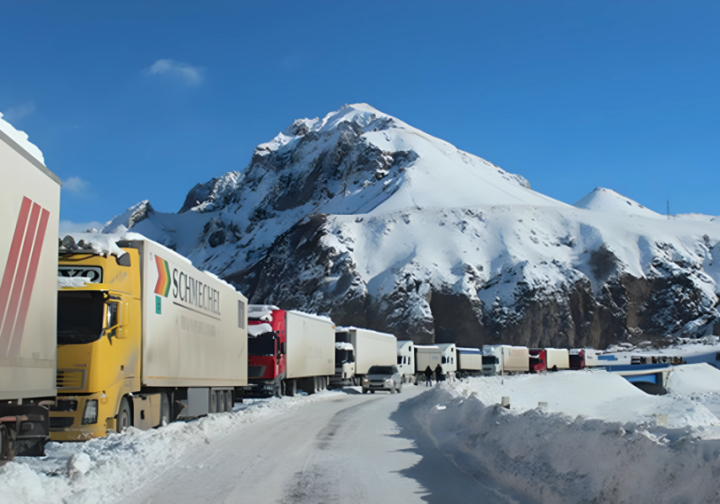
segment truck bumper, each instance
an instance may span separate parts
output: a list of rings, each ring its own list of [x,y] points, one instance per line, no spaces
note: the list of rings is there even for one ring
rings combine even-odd
[[[93,438],[107,436],[109,429],[115,430],[114,402],[109,401],[106,395],[99,393],[75,396],[67,395],[59,395],[55,406],[51,408],[50,417],[50,438],[54,441],[82,441]],[[97,408],[97,414],[94,423],[83,424],[83,416],[90,401],[95,401]]]

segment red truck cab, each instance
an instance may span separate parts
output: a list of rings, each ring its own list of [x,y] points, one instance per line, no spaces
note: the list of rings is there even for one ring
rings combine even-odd
[[[542,372],[547,370],[547,355],[546,350],[542,349],[530,349],[529,352],[529,369],[530,373],[537,373]]]
[[[254,395],[278,396],[282,395],[282,386],[286,373],[286,312],[274,306],[260,305],[250,305],[248,315],[248,380]]]

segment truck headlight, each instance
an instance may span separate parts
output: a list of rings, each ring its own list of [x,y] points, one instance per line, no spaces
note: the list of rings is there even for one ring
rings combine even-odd
[[[93,424],[97,423],[98,411],[98,401],[94,399],[95,400],[88,400],[85,402],[85,406],[82,421],[83,425]]]

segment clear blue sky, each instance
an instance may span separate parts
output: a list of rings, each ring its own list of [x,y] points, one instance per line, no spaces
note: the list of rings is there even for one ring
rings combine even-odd
[[[177,211],[192,185],[246,166],[256,145],[271,139],[296,118],[321,116],[347,103],[364,102],[528,179],[535,190],[572,204],[597,186],[609,187],[663,214],[669,197],[672,213],[698,212],[720,216],[720,2],[678,1],[438,1],[320,2],[46,1],[2,0],[3,49],[0,53],[0,112],[43,150],[47,166],[68,182],[63,192],[62,218],[79,223],[107,220],[144,198],[160,211]]]

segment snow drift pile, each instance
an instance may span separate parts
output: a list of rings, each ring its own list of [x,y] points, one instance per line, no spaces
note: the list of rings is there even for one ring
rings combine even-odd
[[[337,398],[338,393],[325,391],[312,396],[258,401],[249,400],[244,406],[236,405],[235,412],[215,414],[190,423],[175,422],[156,430],[142,431],[131,428],[125,433],[95,439],[82,443],[50,443],[46,448],[48,456],[44,458],[18,457],[15,461],[0,468],[0,494],[2,502],[59,504],[70,502],[78,504],[95,504],[101,502],[112,502],[127,496],[128,489],[139,488],[181,459],[188,449],[198,444],[215,442],[246,424],[253,423],[273,416],[291,413],[293,409],[305,404]]]
[[[703,363],[677,367],[671,374],[669,396],[648,396],[621,377],[604,371],[573,371],[542,375],[521,375],[510,377],[477,378],[440,386],[407,402],[407,406],[435,443],[466,471],[477,471],[510,490],[526,495],[528,500],[546,503],[589,502],[717,502],[720,498],[720,411],[717,407],[720,392],[720,371]],[[499,406],[503,395],[510,398],[510,410]],[[696,393],[696,383],[705,382],[705,392]]]
[[[308,312],[329,314],[338,324],[373,328],[421,343],[453,342],[470,347],[499,342],[536,347],[600,347],[635,336],[672,334],[694,337],[720,330],[717,307],[720,276],[720,227],[714,218],[693,216],[666,218],[610,190],[596,189],[573,207],[533,191],[526,180],[364,104],[349,105],[320,119],[299,119],[269,142],[258,146],[248,166],[192,188],[178,214],[156,212],[148,201],[140,202],[108,223],[103,231],[131,228],[182,253],[195,263],[237,284],[253,303],[275,304]]]

